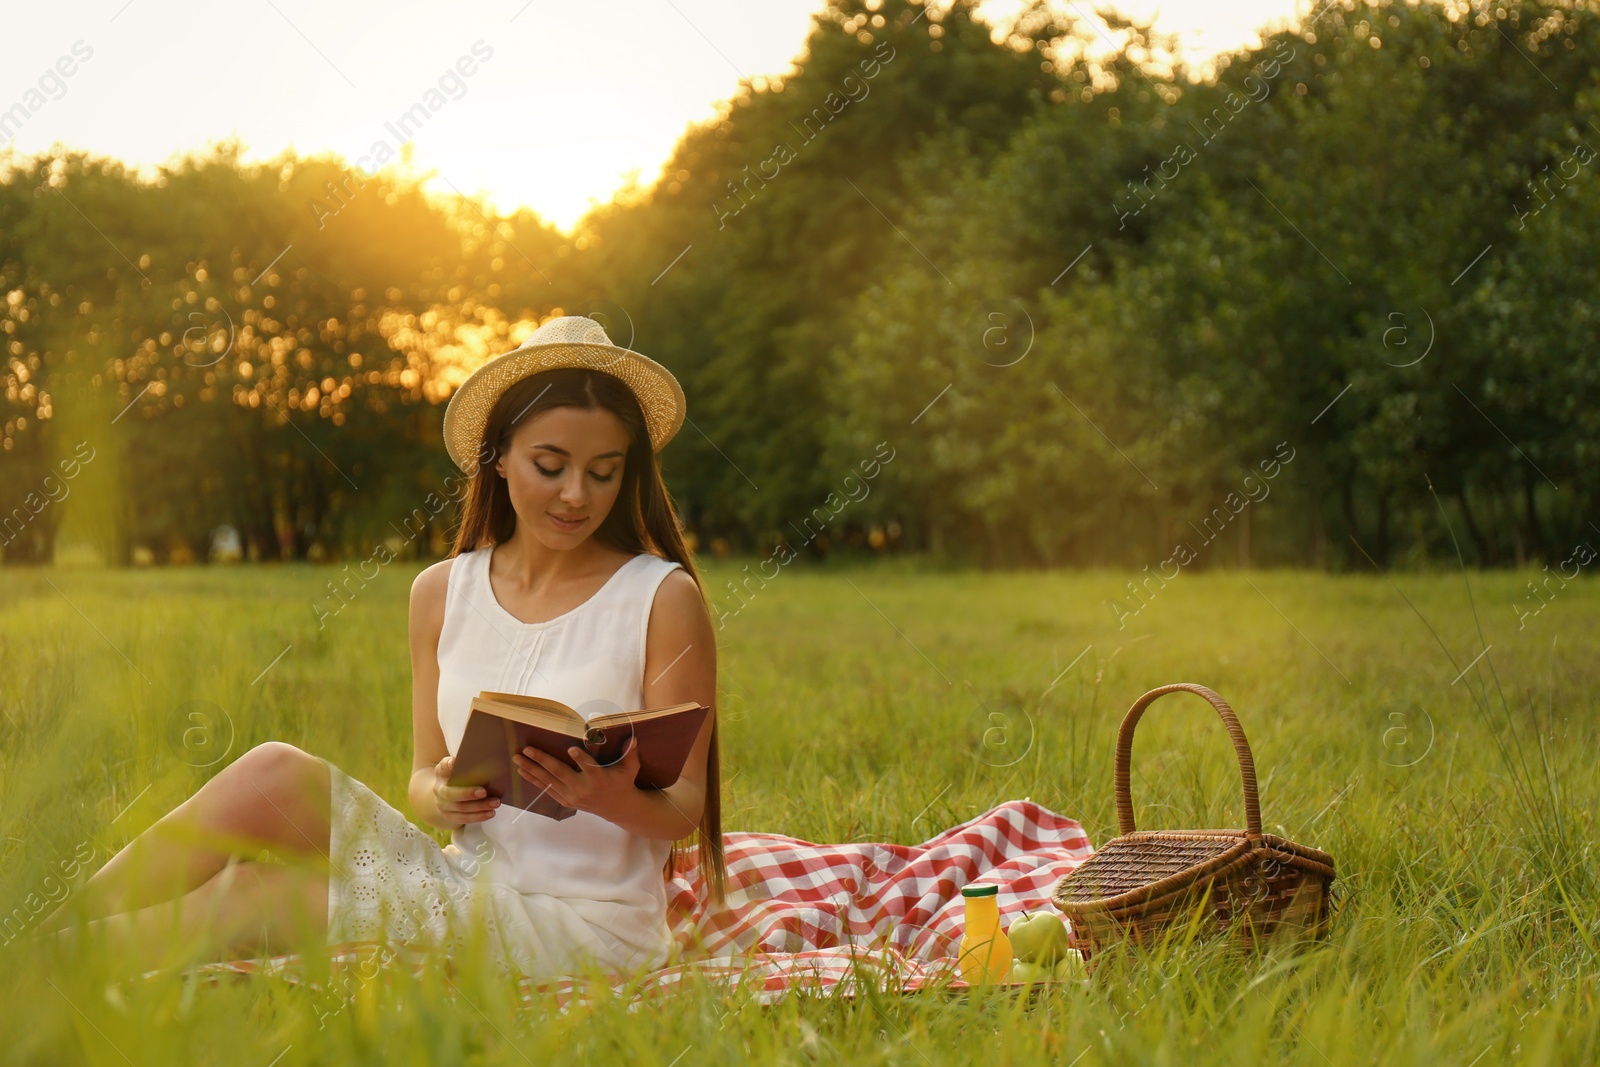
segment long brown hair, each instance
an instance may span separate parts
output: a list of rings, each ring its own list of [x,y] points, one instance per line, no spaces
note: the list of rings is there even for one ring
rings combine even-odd
[[[694,559],[684,541],[677,510],[664,483],[637,397],[622,380],[593,368],[563,367],[539,372],[515,382],[499,397],[487,420],[451,556],[510,540],[517,524],[505,478],[493,468],[497,459],[503,455],[516,428],[530,417],[557,406],[609,410],[620,419],[630,435],[617,501],[593,535],[602,545],[630,554],[649,552],[680,564],[706,595]],[[701,869],[713,903],[723,905],[726,873],[721,825],[720,759],[716,715],[713,709],[705,782],[705,803],[696,836]],[[670,879],[681,857],[681,842],[673,842],[664,873]]]

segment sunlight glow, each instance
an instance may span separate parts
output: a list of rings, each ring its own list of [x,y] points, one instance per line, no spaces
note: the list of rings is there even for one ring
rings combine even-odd
[[[429,190],[483,195],[501,213],[527,206],[569,233],[583,213],[630,184],[651,185],[687,125],[712,119],[743,79],[786,74],[801,51],[817,0],[628,0],[601,10],[590,4],[508,0],[440,17],[441,8],[416,1],[330,5],[297,0],[234,7],[189,2],[160,6],[111,0],[93,5],[29,5],[13,11],[7,63],[0,75],[0,156],[73,148],[116,157],[148,174],[175,157],[236,136],[245,162],[272,158],[289,147],[303,155],[333,151],[368,171],[395,164],[429,175]],[[1178,36],[1184,56],[1197,63],[1221,50],[1257,43],[1257,27],[1295,13],[1295,0],[1118,0],[1114,7]],[[991,0],[979,10],[1002,24],[1024,6],[1020,0]],[[1056,0],[1064,10],[1092,17],[1089,0]]]

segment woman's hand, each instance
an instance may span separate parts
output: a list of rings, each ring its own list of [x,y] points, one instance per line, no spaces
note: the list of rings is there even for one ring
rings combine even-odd
[[[434,766],[433,797],[439,812],[452,821],[463,824],[482,822],[492,818],[501,802],[498,798],[487,797],[484,787],[447,785],[453,766],[453,756],[446,756]]]
[[[620,759],[609,765],[600,765],[580,746],[569,747],[568,753],[578,765],[577,769],[570,768],[556,758],[530,746],[512,756],[521,776],[563,805],[585,811],[613,821],[612,816],[622,812],[639,791],[635,781],[640,767],[636,735],[629,739]]]

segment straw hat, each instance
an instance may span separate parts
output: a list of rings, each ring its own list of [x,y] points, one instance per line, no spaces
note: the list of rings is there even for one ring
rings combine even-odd
[[[586,316],[560,316],[543,323],[517,348],[494,358],[473,372],[451,397],[443,419],[443,432],[447,453],[462,471],[472,472],[486,422],[497,400],[512,384],[535,373],[557,367],[589,367],[612,375],[633,389],[644,415],[653,451],[658,451],[677,433],[685,417],[685,398],[679,382],[666,368],[642,354],[613,345],[601,324]]]

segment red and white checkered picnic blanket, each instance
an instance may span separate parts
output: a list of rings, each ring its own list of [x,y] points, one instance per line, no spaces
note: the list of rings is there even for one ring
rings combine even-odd
[[[954,971],[965,912],[960,888],[972,881],[997,883],[999,908],[1005,925],[1024,912],[1051,908],[1048,895],[1055,882],[1091,856],[1092,848],[1080,824],[1028,800],[1014,800],[994,808],[917,845],[874,843],[818,844],[776,834],[748,832],[725,833],[726,909],[710,912],[694,849],[686,850],[684,867],[669,882],[668,918],[680,951],[676,963],[644,976],[615,976],[614,991],[631,987],[635,999],[667,993],[693,974],[753,988],[757,999],[768,1003],[799,987],[850,997],[861,981],[909,993],[935,985],[962,986]],[[552,981],[522,980],[525,999],[553,994],[562,1005],[589,997],[578,980],[563,978]],[[199,969],[216,973],[283,970],[293,957],[208,965]],[[334,960],[356,959],[354,947]]]

